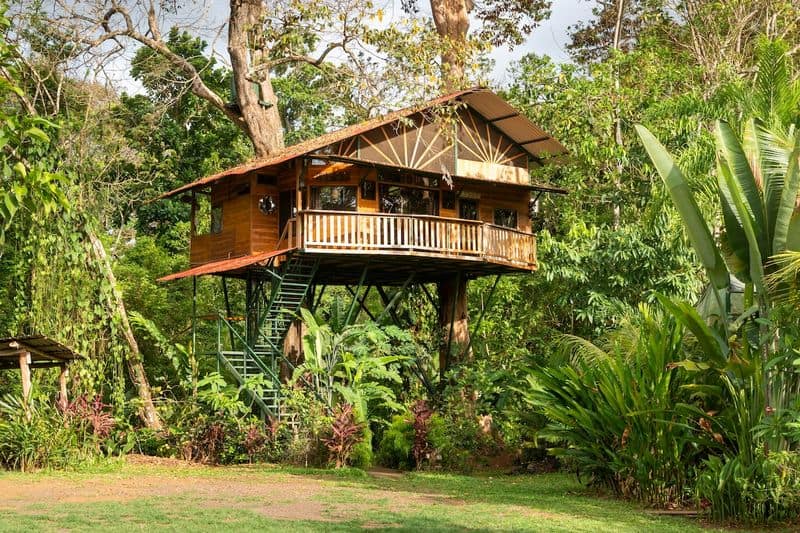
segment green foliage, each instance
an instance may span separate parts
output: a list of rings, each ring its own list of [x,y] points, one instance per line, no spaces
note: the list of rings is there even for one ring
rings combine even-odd
[[[711,434],[700,430],[704,413],[691,398],[686,387],[692,380],[675,365],[684,358],[684,329],[676,320],[665,314],[641,306],[639,315],[630,317],[601,347],[576,338],[565,338],[566,345],[572,350],[565,361],[532,371],[528,389],[523,392],[531,405],[541,410],[551,423],[539,434],[566,445],[553,451],[568,459],[581,476],[586,476],[590,482],[608,486],[620,494],[661,505],[687,499],[692,488],[695,470],[710,451],[719,446]]]
[[[352,405],[359,421],[378,422],[385,419],[386,415],[400,410],[395,388],[402,383],[400,372],[402,366],[416,350],[412,336],[393,325],[383,328],[372,322],[349,324],[340,320],[338,311],[334,313],[329,324],[325,324],[306,309],[300,311],[308,331],[303,340],[305,360],[294,372],[295,381],[309,373],[328,405],[336,404],[339,398]]]
[[[66,409],[57,409],[48,398],[33,397],[25,400],[6,394],[0,402],[0,467],[30,471],[41,469],[65,469],[91,463],[116,449],[126,454],[130,447],[117,447],[114,442],[115,436],[110,435],[114,420],[101,403],[97,409],[70,407]],[[79,398],[76,402],[82,401],[86,407],[86,400]]]
[[[414,466],[414,461],[412,455],[412,450],[414,443],[414,427],[407,414],[393,416],[390,424],[383,432],[377,452],[377,458],[381,465],[391,468],[396,468],[404,470],[409,470]]]
[[[705,461],[697,482],[697,494],[703,504],[709,505],[712,517],[719,520],[753,523],[763,523],[793,521],[800,515],[800,454],[789,452],[773,453],[768,455],[759,449],[752,461],[745,461],[742,457],[725,455],[711,457]]]

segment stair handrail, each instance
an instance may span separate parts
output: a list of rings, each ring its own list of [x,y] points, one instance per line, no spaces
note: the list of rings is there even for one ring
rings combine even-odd
[[[253,359],[258,367],[266,374],[267,374],[273,379],[275,384],[280,388],[280,378],[273,370],[263,363],[260,357],[248,344],[242,337],[240,333],[234,328],[232,326],[222,314],[221,312],[217,312],[218,320],[228,328],[244,347],[244,351],[248,353]],[[218,348],[219,353],[223,352],[219,343]]]
[[[276,249],[280,249],[280,245],[285,239],[287,242],[287,248],[294,248],[291,237],[296,233],[290,230],[297,224],[297,216],[288,219],[285,225],[277,242]]]

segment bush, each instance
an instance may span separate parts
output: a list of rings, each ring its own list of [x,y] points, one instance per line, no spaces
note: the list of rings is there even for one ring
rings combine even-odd
[[[380,464],[387,467],[408,470],[414,468],[414,460],[412,456],[412,450],[415,436],[414,427],[412,423],[407,416],[397,415],[392,418],[391,424],[385,430],[382,436],[379,444],[377,456]]]
[[[365,425],[363,431],[360,442],[357,443],[352,450],[349,462],[352,467],[366,470],[374,465],[374,457],[372,444],[373,434],[369,426]]]
[[[323,441],[329,449],[330,456],[330,460],[334,463],[336,468],[341,468],[348,465],[355,446],[362,442],[365,426],[357,421],[353,410],[353,406],[349,404],[338,404],[334,410],[334,415],[331,427],[331,432],[329,437],[323,439]]]
[[[0,467],[28,471],[45,468],[65,468],[93,461],[110,449],[109,436],[115,422],[108,409],[99,399],[89,402],[83,397],[78,398],[62,412],[46,399],[31,398],[26,405],[17,397],[6,395],[0,403]]]
[[[703,463],[704,468],[698,477],[696,492],[701,505],[708,507],[713,518],[719,520],[732,520],[763,524],[769,522],[794,520],[800,517],[800,454],[789,452],[774,453],[767,455],[761,450],[750,464],[746,464],[741,455],[733,456],[711,457]]]
[[[713,432],[702,429],[706,414],[694,405],[689,388],[693,386],[692,375],[675,366],[685,358],[682,327],[672,318],[655,313],[643,307],[640,315],[632,318],[603,349],[581,340],[570,341],[578,347],[571,355],[570,361],[533,371],[527,395],[532,404],[546,415],[551,424],[540,434],[562,444],[551,452],[568,458],[581,476],[588,476],[589,482],[610,487],[619,494],[660,506],[691,498],[696,469],[709,454],[722,448]]]

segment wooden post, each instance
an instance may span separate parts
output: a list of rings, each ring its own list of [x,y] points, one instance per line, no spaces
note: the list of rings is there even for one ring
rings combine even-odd
[[[31,374],[30,370],[31,358],[30,353],[26,351],[21,351],[19,354],[19,363],[21,374],[23,398],[26,403],[28,399],[31,391]]]
[[[445,373],[449,368],[451,363],[461,361],[451,361],[451,350],[454,345],[459,353],[467,347],[463,355],[464,360],[471,358],[472,354],[470,345],[469,320],[467,302],[467,280],[462,274],[442,281],[437,284],[438,293],[440,330],[443,334],[442,342],[440,348],[440,374],[443,378]]]
[[[67,379],[68,377],[68,367],[66,363],[62,363],[60,367],[59,382],[59,386],[60,392],[58,401],[62,409],[66,409],[68,405]]]

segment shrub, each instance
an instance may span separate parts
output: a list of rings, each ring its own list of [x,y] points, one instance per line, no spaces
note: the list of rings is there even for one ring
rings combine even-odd
[[[796,520],[800,515],[800,454],[789,452],[774,453],[767,455],[762,450],[748,465],[741,455],[733,456],[712,457],[704,462],[703,469],[698,478],[696,492],[701,505],[709,507],[711,517],[720,520],[733,520],[751,523],[765,523],[775,521]]]
[[[29,399],[27,406],[17,397],[6,395],[0,403],[0,466],[25,471],[47,468],[63,468],[93,461],[107,449],[107,439],[114,422],[102,402],[76,401],[74,409],[62,413],[46,399],[39,401],[36,397]]]
[[[367,469],[373,466],[374,460],[374,455],[372,446],[373,434],[368,425],[364,425],[363,433],[360,440],[353,448],[350,458],[350,462],[351,466],[362,469]]]
[[[378,461],[383,465],[390,468],[395,468],[407,470],[413,468],[414,464],[414,459],[412,455],[412,449],[414,445],[415,435],[415,430],[414,426],[407,416],[397,415],[392,418],[391,424],[385,430],[381,438],[378,450]]]
[[[335,407],[330,437],[323,439],[330,452],[330,457],[336,468],[341,468],[347,465],[355,446],[362,441],[364,426],[356,421],[352,405],[348,404],[340,404]]]
[[[608,486],[621,495],[660,505],[688,499],[693,489],[694,471],[711,451],[722,449],[714,433],[703,429],[704,412],[690,403],[691,374],[683,371],[674,364],[684,359],[683,328],[673,319],[642,307],[640,315],[629,320],[604,349],[580,340],[572,340],[578,347],[567,364],[555,364],[532,372],[529,389],[526,393],[533,406],[542,410],[551,423],[540,434],[563,444],[551,452],[568,458],[581,476],[588,476],[589,482]]]

